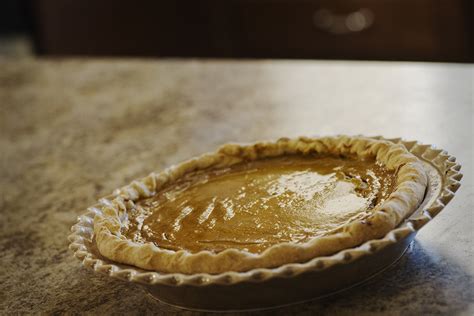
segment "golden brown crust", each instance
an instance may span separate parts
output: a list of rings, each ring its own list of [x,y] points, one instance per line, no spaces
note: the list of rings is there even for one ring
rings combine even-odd
[[[217,152],[203,155],[172,167],[158,174],[153,173],[145,178],[116,191],[116,197],[108,205],[103,207],[101,215],[97,215],[94,222],[94,229],[97,246],[102,255],[118,262],[134,265],[145,269],[166,272],[178,272],[187,274],[202,273],[216,274],[228,271],[246,271],[256,268],[269,268],[292,262],[303,262],[315,257],[333,254],[338,251],[359,245],[366,241],[382,237],[398,225],[415,210],[423,198],[427,183],[427,179],[422,166],[418,159],[401,146],[389,142],[360,137],[338,136],[340,137],[281,139],[276,142],[265,142],[248,145],[227,144],[221,147]],[[396,188],[389,198],[375,209],[364,213],[360,218],[345,225],[325,236],[314,238],[303,244],[283,243],[275,245],[258,254],[232,249],[216,253],[205,251],[193,253],[184,250],[176,251],[162,249],[151,243],[142,244],[129,241],[121,234],[122,222],[134,200],[151,196],[165,184],[175,180],[184,174],[193,170],[228,166],[242,161],[291,154],[308,154],[311,153],[328,153],[336,155],[356,155],[360,157],[374,157],[389,169],[397,171],[397,179]]]

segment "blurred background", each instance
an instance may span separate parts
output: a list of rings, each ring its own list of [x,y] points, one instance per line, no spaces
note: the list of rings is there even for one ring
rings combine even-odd
[[[166,57],[279,58],[389,60],[456,62],[469,62],[473,60],[473,0],[207,0],[197,1],[175,0],[148,0],[136,1],[104,0],[1,0],[0,5],[0,55],[15,56],[43,55],[50,56],[143,56]]]

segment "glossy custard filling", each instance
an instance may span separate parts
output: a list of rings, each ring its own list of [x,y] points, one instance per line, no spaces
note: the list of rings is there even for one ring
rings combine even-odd
[[[142,243],[151,242],[162,248],[174,250],[184,249],[193,253],[205,250],[217,252],[232,248],[258,253],[273,245],[284,242],[303,243],[314,237],[322,236],[348,222],[364,212],[373,208],[387,198],[394,188],[395,174],[374,161],[324,156],[287,156],[240,163],[224,169],[198,171],[186,175],[177,181],[165,187],[154,196],[137,202],[135,207],[128,213],[128,219],[122,233],[131,240]]]

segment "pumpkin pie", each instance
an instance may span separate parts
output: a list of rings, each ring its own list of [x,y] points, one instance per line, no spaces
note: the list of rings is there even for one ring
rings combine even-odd
[[[369,240],[383,237],[417,209],[424,196],[427,184],[427,178],[420,161],[402,146],[385,141],[361,137],[339,137],[280,139],[275,142],[262,142],[248,145],[226,144],[216,152],[189,160],[159,173],[152,173],[147,177],[116,191],[115,198],[105,205],[94,221],[95,242],[101,254],[110,259],[145,269],[169,273],[203,273],[216,274],[229,271],[242,272],[257,268],[273,268],[288,263],[307,261],[315,257],[329,255],[341,250],[357,246]]]

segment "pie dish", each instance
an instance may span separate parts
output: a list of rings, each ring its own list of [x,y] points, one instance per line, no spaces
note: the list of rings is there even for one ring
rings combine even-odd
[[[119,263],[101,255],[97,247],[94,231],[94,220],[97,215],[101,215],[104,208],[111,205],[111,201],[122,191],[117,189],[111,194],[100,199],[81,214],[71,229],[71,234],[67,237],[70,243],[69,248],[84,267],[99,274],[118,280],[141,286],[146,294],[161,302],[186,309],[214,311],[251,310],[270,308],[321,298],[344,290],[362,283],[385,270],[402,256],[418,232],[442,211],[454,197],[461,184],[462,175],[460,164],[456,162],[456,157],[433,145],[421,143],[415,140],[405,140],[398,138],[387,139],[380,136],[370,138],[401,145],[418,158],[421,163],[428,178],[428,186],[423,200],[416,211],[398,226],[380,239],[372,239],[356,247],[345,249],[329,256],[316,257],[303,263],[288,263],[275,268],[258,268],[243,272],[228,271],[218,274],[198,273],[194,274],[168,273],[146,270],[133,266]]]
[[[241,272],[259,268],[275,268],[286,264],[306,262],[316,257],[327,256],[362,244],[367,241],[383,237],[417,209],[424,197],[427,186],[427,176],[421,162],[402,145],[382,140],[360,137],[339,137],[283,139],[273,142],[262,142],[249,145],[227,144],[214,153],[206,154],[142,179],[116,191],[112,199],[102,205],[94,220],[94,231],[97,248],[103,256],[117,262],[133,265],[148,270],[170,273],[194,274],[199,273],[217,274],[232,271]]]

